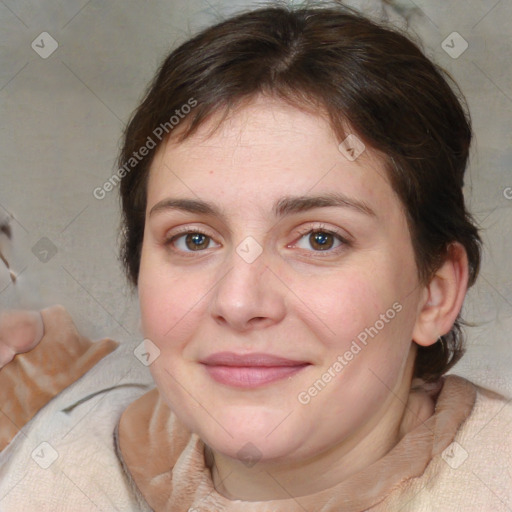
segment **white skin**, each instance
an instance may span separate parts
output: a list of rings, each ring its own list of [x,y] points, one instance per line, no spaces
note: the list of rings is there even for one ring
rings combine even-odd
[[[325,119],[273,99],[259,97],[231,114],[212,135],[217,119],[213,118],[182,144],[170,140],[159,148],[151,167],[147,193],[146,220],[138,284],[143,334],[161,350],[150,369],[162,396],[183,423],[200,436],[210,449],[215,461],[212,473],[216,489],[229,499],[266,500],[305,495],[328,488],[379,459],[395,445],[403,435],[433,414],[433,404],[426,394],[410,392],[416,345],[429,345],[449,331],[461,307],[467,284],[467,258],[461,246],[454,243],[446,262],[426,286],[420,283],[403,206],[389,184],[382,161],[368,149],[352,163],[338,150],[339,142]],[[294,376],[252,389],[235,388],[213,380],[199,361],[222,350],[243,354],[261,352],[311,363]],[[308,390],[365,329],[373,324],[397,301],[404,307],[306,406],[297,401],[299,392]],[[369,207],[374,215],[346,206],[317,207],[276,216],[272,206],[285,196],[319,196],[340,193]],[[155,205],[170,198],[211,202],[222,216],[164,207],[149,214]],[[250,235],[264,250],[254,262],[248,264],[235,250]],[[257,448],[261,460],[250,468],[236,454],[248,442]],[[320,251],[309,233],[314,230],[338,233],[328,238],[330,249]],[[184,232],[206,234],[198,251]]]

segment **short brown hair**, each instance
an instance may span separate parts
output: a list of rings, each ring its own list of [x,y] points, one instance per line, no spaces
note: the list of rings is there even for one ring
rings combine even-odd
[[[417,45],[396,30],[370,20],[351,9],[324,6],[301,8],[277,6],[263,8],[240,14],[206,29],[174,50],[165,60],[126,129],[118,163],[122,167],[148,140],[160,125],[173,136],[169,122],[174,113],[193,98],[198,104],[187,116],[176,135],[178,141],[183,141],[216,112],[226,112],[259,94],[267,94],[309,111],[324,112],[340,141],[345,139],[347,126],[368,146],[382,155],[391,185],[404,205],[421,283],[426,284],[445,259],[451,243],[460,242],[467,252],[469,264],[469,287],[475,282],[480,264],[480,237],[464,202],[463,184],[472,134],[469,116],[462,95],[448,75],[425,56]],[[121,180],[120,190],[122,206],[121,257],[128,278],[133,286],[137,286],[145,219],[147,182],[151,160],[160,142]],[[464,350],[460,315],[452,329],[431,347],[419,347],[414,375],[428,380],[437,379],[458,361]]]

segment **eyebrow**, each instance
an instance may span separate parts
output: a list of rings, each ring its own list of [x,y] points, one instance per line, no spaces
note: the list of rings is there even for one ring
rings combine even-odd
[[[273,208],[275,216],[284,216],[289,214],[298,213],[316,208],[329,207],[340,207],[349,208],[355,211],[369,216],[376,217],[376,214],[372,208],[364,202],[349,197],[340,193],[329,193],[324,195],[314,196],[290,196],[284,197],[277,201]]]
[[[315,208],[336,207],[348,208],[365,215],[373,217],[378,217],[373,209],[364,202],[349,197],[340,193],[328,193],[323,195],[313,196],[286,196],[278,200],[273,206],[272,211],[276,217],[281,217],[310,210]],[[189,199],[168,198],[159,202],[151,208],[149,216],[161,211],[170,210],[180,210],[192,213],[197,213],[211,216],[215,216],[225,220],[225,216],[215,204],[201,200]]]

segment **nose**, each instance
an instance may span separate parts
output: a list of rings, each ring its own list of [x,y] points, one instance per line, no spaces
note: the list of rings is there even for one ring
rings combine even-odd
[[[272,270],[264,251],[255,261],[249,262],[245,261],[239,254],[234,251],[224,267],[224,273],[212,291],[210,306],[210,312],[215,321],[220,324],[241,332],[253,329],[265,328],[280,322],[285,317],[285,298],[286,288]]]

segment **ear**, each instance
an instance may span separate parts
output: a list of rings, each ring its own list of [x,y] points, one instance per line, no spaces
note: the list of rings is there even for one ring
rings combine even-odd
[[[418,314],[413,333],[413,341],[422,346],[428,346],[434,344],[440,336],[449,332],[453,325],[462,307],[463,301],[467,291],[468,279],[468,263],[466,251],[460,243],[454,242],[448,248],[446,259],[442,266],[438,269],[428,285],[424,289],[424,299],[420,302]]]

